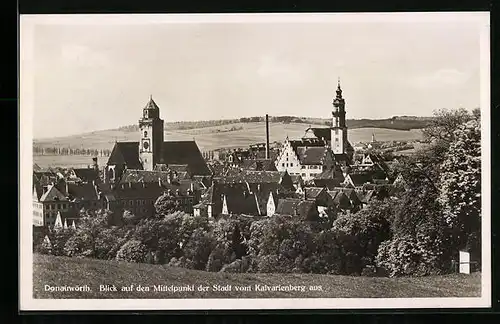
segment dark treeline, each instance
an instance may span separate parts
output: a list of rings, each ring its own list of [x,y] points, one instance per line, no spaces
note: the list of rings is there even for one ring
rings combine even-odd
[[[100,149],[80,148],[58,147],[51,147],[33,146],[33,155],[73,155],[96,156],[109,156],[112,150],[106,149]]]
[[[396,116],[388,119],[347,119],[347,126],[350,128],[384,128],[402,130],[419,129],[426,128],[432,118],[404,116],[402,117]],[[233,124],[238,123],[252,123],[265,121],[265,116],[255,116],[253,117],[243,117],[236,119],[213,120],[201,121],[183,121],[166,123],[165,127],[170,130],[183,130],[201,128],[213,127]],[[331,119],[290,116],[269,116],[269,121],[273,123],[299,123],[315,125],[331,125]],[[120,130],[130,132],[138,131],[138,125],[129,125],[118,128]]]

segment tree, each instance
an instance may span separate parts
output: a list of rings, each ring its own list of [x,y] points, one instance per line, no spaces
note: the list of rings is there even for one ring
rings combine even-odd
[[[65,254],[69,255],[82,254],[86,256],[96,258],[100,255],[98,251],[99,247],[99,241],[101,238],[103,230],[108,229],[112,214],[109,210],[101,210],[96,213],[89,211],[82,210],[80,219],[77,230],[71,235],[74,237],[67,246],[64,246]]]
[[[162,195],[156,200],[154,205],[156,213],[154,214],[158,217],[161,217],[181,210],[182,209],[180,205],[179,200],[174,197],[171,193],[166,192]]]
[[[453,233],[458,249],[465,248],[468,243],[469,238],[475,240],[480,237],[481,211],[481,136],[480,123],[478,119],[474,119],[459,126],[454,133],[454,139],[447,152],[441,168],[441,182],[439,196],[439,200],[443,207],[443,211],[447,224],[453,229]],[[480,253],[480,250],[475,249],[474,254]],[[478,244],[470,242],[473,246]]]
[[[424,275],[444,272],[448,270],[453,252],[455,248],[451,240],[450,232],[444,219],[438,199],[439,195],[439,176],[433,172],[440,169],[432,167],[432,158],[424,158],[418,163],[414,161],[406,161],[400,165],[399,173],[405,178],[405,190],[400,193],[394,207],[394,217],[391,221],[392,238],[380,244],[376,260],[376,264],[388,270],[391,275]]]
[[[191,261],[190,264],[192,264],[193,269],[200,270],[204,270],[206,266],[211,253],[215,242],[212,236],[204,230],[199,228],[192,232],[191,236],[183,247],[183,254],[185,258]]]
[[[146,259],[148,254],[148,250],[146,246],[141,242],[137,240],[130,240],[123,245],[118,251],[116,256],[116,260],[121,261],[133,262],[140,263],[144,262]]]
[[[390,220],[394,211],[394,207],[391,201],[380,202],[380,201],[370,203],[366,208],[356,213],[345,214],[343,213],[334,221],[332,229],[337,235],[337,239],[343,253],[345,262],[343,272],[346,273],[356,273],[360,274],[365,266],[374,264],[380,243],[391,238]]]
[[[443,141],[448,143],[452,141],[454,137],[454,132],[458,126],[470,120],[473,116],[464,108],[458,109],[443,109],[435,111],[434,116],[429,125],[423,130],[424,138],[428,141]]]
[[[183,239],[183,233],[179,230],[182,226],[183,219],[186,215],[180,212],[167,215],[162,218],[151,218],[143,219],[136,225],[133,237],[144,244],[151,251],[158,255],[159,263],[168,262],[172,257],[181,257],[181,250]]]

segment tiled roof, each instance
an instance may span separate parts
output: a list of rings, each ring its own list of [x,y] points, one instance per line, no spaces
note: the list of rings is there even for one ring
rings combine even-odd
[[[202,198],[202,204],[212,204],[213,212],[216,216],[222,212],[223,204],[223,197],[226,197],[228,212],[236,214],[249,214],[254,215],[258,214],[258,205],[255,194],[250,193],[248,185],[245,183],[214,183],[207,191]]]
[[[331,130],[329,127],[317,128],[311,127],[305,130],[307,131],[305,132],[312,131],[314,135],[315,136],[319,139],[323,139],[327,141],[330,141],[331,139]]]
[[[349,158],[347,154],[334,154],[334,159],[337,163],[341,163],[350,164],[350,162]]]
[[[349,208],[352,206],[349,197],[343,192],[339,190],[329,190],[328,193],[333,199],[335,205],[341,208]]]
[[[190,170],[192,174],[197,175],[210,175],[211,173],[195,141],[168,141],[163,143],[162,153],[163,155],[163,163],[170,165],[188,165]]]
[[[263,213],[267,210],[267,205],[270,195],[272,195],[274,200],[275,204],[277,203],[279,198],[289,193],[289,191],[279,184],[275,183],[263,183],[261,184],[249,184],[248,186],[250,190],[256,197],[261,213]]]
[[[113,195],[115,199],[156,199],[162,195],[165,189],[155,184],[150,184],[143,187],[139,185],[135,184],[135,185],[121,187],[120,185],[112,191],[112,196]]]
[[[98,200],[99,198],[96,189],[92,183],[79,184],[73,183],[67,183],[67,185],[68,195],[70,199],[74,199],[78,200],[89,201]]]
[[[271,159],[247,159],[249,160],[244,160],[241,166],[243,169],[257,171],[277,171],[276,167],[273,160]]]
[[[315,141],[295,140],[289,140],[289,143],[293,150],[297,153],[297,148],[300,147],[325,147],[325,146],[324,142],[320,141]]]
[[[121,180],[120,178],[120,183],[126,183],[130,182],[135,183],[142,182],[149,183],[154,182],[158,182],[159,178],[162,182],[164,181],[168,181],[169,176],[169,172],[163,171],[154,171],[138,170],[128,169],[124,171]]]
[[[49,185],[46,192],[41,195],[40,200],[40,201],[44,202],[49,201],[67,201],[66,197],[58,190],[55,186]]]
[[[297,216],[305,219],[309,217],[310,213],[316,210],[315,202],[313,201],[297,199],[289,198],[284,199],[280,199],[277,205],[276,214],[284,215]]]
[[[322,165],[328,151],[328,148],[323,146],[319,147],[313,147],[301,146],[296,149],[297,154],[302,165]]]
[[[335,179],[343,181],[344,179],[342,172],[342,170],[333,168],[323,170],[320,174],[318,174],[313,178],[318,179]]]
[[[344,180],[340,179],[314,179],[312,180],[313,186],[320,187],[324,187],[328,189],[332,189],[336,187],[339,187],[341,183]]]
[[[217,182],[224,183],[240,183],[244,182],[253,183],[279,183],[284,174],[283,172],[275,171],[262,171],[240,170],[242,171],[226,176],[214,178]]]
[[[117,142],[114,147],[108,160],[107,164],[110,165],[116,164],[117,165],[126,165],[130,169],[142,169],[142,165],[139,160],[139,142]]]
[[[92,168],[73,168],[73,170],[76,176],[80,179],[85,182],[91,182],[99,179],[99,175],[98,171]]]
[[[351,173],[353,174],[349,174],[350,179],[351,179],[355,186],[361,186],[366,183],[371,182],[372,182],[372,175],[369,173]]]
[[[323,190],[325,190],[325,188],[315,187],[305,187],[304,189],[305,197],[308,199],[316,199]]]
[[[168,165],[187,165],[191,173],[197,175],[210,175],[211,173],[195,141],[168,141],[163,143],[162,150],[163,159],[162,163]],[[108,160],[108,164],[126,164],[128,169],[136,169],[141,170],[142,166],[139,160],[139,142],[117,142]]]
[[[360,204],[361,202],[361,201],[356,193],[355,189],[347,188],[343,188],[342,191],[350,200],[353,205],[356,206]]]
[[[231,190],[223,194],[226,200],[228,212],[231,214],[240,214],[259,215],[259,209],[256,197],[255,195],[243,190]]]

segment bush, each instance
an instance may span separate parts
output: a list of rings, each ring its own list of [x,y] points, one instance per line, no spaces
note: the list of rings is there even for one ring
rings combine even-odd
[[[213,248],[214,241],[210,234],[206,233],[203,229],[196,229],[191,235],[191,236],[187,242],[183,247],[183,254],[185,258],[191,261],[192,269],[201,270],[205,269],[209,258]]]
[[[416,237],[411,235],[397,236],[390,240],[384,242],[380,245],[378,254],[376,258],[377,266],[381,267],[387,270],[389,276],[413,275],[418,276],[442,274],[450,270],[450,260],[446,254],[446,244],[443,240],[444,235],[434,232],[435,233],[421,231]]]
[[[93,249],[93,243],[91,237],[84,232],[76,232],[73,236],[69,238],[64,247],[64,254],[70,257],[79,256],[90,257],[94,256]]]
[[[141,242],[137,240],[130,240],[123,245],[118,251],[116,256],[116,260],[121,261],[133,262],[140,263],[145,261],[147,257],[148,253],[147,247]]]
[[[65,253],[64,248],[66,243],[73,234],[74,233],[72,230],[60,229],[61,230],[57,230],[53,231],[49,237],[51,245],[50,254],[57,256],[61,256],[65,255]]]
[[[339,243],[343,261],[341,272],[348,274],[360,274],[362,270],[365,266],[374,264],[380,243],[390,238],[391,234],[389,219],[393,211],[392,206],[389,202],[382,203],[378,201],[367,206],[367,208],[356,213],[346,214],[342,214],[334,221],[332,229],[336,234],[336,239]]]

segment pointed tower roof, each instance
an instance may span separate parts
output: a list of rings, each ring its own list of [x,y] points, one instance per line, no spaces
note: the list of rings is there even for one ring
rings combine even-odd
[[[148,102],[144,108],[144,109],[151,110],[155,110],[159,109],[159,108],[155,102],[152,97],[152,95],[150,95],[150,98]]]

